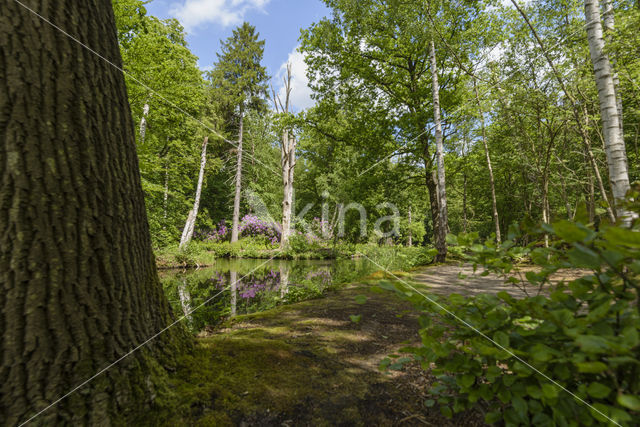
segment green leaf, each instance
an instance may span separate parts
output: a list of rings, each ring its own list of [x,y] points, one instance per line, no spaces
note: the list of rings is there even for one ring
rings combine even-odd
[[[576,244],[573,248],[567,252],[567,256],[572,263],[574,267],[579,267],[593,269],[597,269],[601,266],[601,261],[597,253],[590,249],[580,244]]]
[[[452,418],[453,415],[452,410],[449,406],[441,406],[440,409],[441,412],[443,416],[444,416],[447,418]]]
[[[515,409],[518,415],[523,421],[527,420],[527,415],[528,409],[527,404],[525,400],[519,397],[514,397],[512,401],[513,408]]]
[[[510,342],[509,337],[509,335],[502,331],[498,331],[494,333],[493,338],[494,341],[503,347],[507,348],[508,347]]]
[[[465,388],[469,388],[475,383],[475,379],[476,379],[475,375],[469,374],[464,374],[466,375],[457,376],[456,381],[461,387]]]
[[[575,339],[575,343],[580,347],[582,351],[589,353],[606,353],[610,351],[611,347],[607,340],[602,337],[594,335],[580,335]]]
[[[575,364],[578,369],[579,373],[594,373],[594,374],[603,372],[607,370],[607,365],[601,362],[580,362]]]
[[[617,402],[622,406],[635,411],[640,411],[640,398],[636,396],[625,394],[619,394],[617,398]]]
[[[570,243],[579,242],[583,241],[589,234],[588,229],[584,229],[573,223],[566,220],[563,220],[558,222],[553,225],[553,229],[558,236],[564,240]]]
[[[351,321],[352,322],[357,324],[358,323],[361,321],[362,315],[350,315],[349,317]]]
[[[587,389],[587,393],[591,396],[595,398],[604,398],[608,396],[612,390],[612,389],[601,383],[596,382],[592,382]]]
[[[484,420],[486,424],[494,424],[501,420],[502,420],[502,416],[501,412],[497,411],[491,411],[493,412],[488,412],[485,416]]]
[[[367,296],[363,295],[358,295],[354,297],[354,300],[359,304],[364,304],[367,302],[368,298]]]
[[[559,387],[554,384],[549,383],[545,383],[541,385],[542,393],[546,398],[553,399],[557,397],[559,393]]]
[[[432,399],[428,399],[424,401],[424,405],[429,408],[434,406],[436,402]]]

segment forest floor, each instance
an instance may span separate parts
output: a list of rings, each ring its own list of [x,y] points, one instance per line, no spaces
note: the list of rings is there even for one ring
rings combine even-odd
[[[154,424],[219,425],[274,425],[281,426],[304,425],[483,425],[483,416],[478,409],[458,414],[450,420],[443,417],[437,407],[424,406],[433,377],[415,364],[406,364],[402,371],[381,372],[378,367],[381,360],[403,347],[419,343],[417,313],[411,305],[394,294],[374,286],[385,276],[376,273],[360,283],[349,285],[323,298],[280,307],[266,312],[236,317],[221,328],[200,333],[194,353],[184,358],[181,365],[171,379],[171,386],[176,392],[170,410],[155,414],[159,418],[147,420]],[[439,294],[514,291],[503,286],[500,279],[495,276],[459,278],[460,267],[451,265],[417,269],[411,276],[418,285]],[[469,266],[462,269],[465,274],[471,273]]]

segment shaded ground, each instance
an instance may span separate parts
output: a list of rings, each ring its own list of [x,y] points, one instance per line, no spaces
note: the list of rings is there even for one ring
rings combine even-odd
[[[408,366],[402,372],[382,373],[377,369],[381,360],[404,346],[419,343],[417,317],[412,307],[389,291],[384,291],[368,283],[348,287],[321,299],[285,306],[266,312],[234,318],[224,329],[203,332],[193,355],[186,357],[171,382],[176,394],[167,398],[172,402],[170,410],[159,411],[144,421],[151,424],[222,425],[410,425],[478,425],[483,416],[475,412],[459,414],[452,420],[445,419],[436,407],[428,408],[423,405],[431,378],[417,366]]]

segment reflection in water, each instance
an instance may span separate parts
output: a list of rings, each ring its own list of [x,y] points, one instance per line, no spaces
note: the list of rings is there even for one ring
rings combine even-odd
[[[240,260],[219,259],[213,267],[204,269],[185,271],[165,271],[160,273],[165,291],[173,307],[174,313],[183,312],[189,319],[189,325],[194,331],[198,331],[208,325],[213,325],[228,317],[267,310],[281,304],[299,301],[320,296],[329,289],[337,285],[356,280],[376,270],[374,265],[364,260],[305,261],[275,260],[268,261],[244,259]],[[199,307],[191,314],[192,307]]]
[[[289,275],[290,271],[289,267],[285,264],[281,264],[280,267],[279,271],[280,275],[280,296],[281,298],[285,298],[286,294],[288,293],[289,279]]]
[[[186,276],[178,286],[178,292],[183,313],[190,323],[192,321],[191,312],[191,297],[189,291],[187,287],[187,281]]]
[[[236,316],[237,308],[237,272],[232,270],[230,272],[230,316],[232,317]]]

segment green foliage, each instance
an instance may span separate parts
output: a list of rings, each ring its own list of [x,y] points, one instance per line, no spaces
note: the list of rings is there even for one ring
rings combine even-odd
[[[508,425],[590,425],[612,421],[631,426],[640,415],[640,403],[637,398],[640,393],[640,316],[637,308],[640,283],[640,225],[631,230],[616,226],[603,226],[599,231],[580,223],[560,221],[551,226],[545,225],[540,229],[526,231],[540,239],[545,232],[552,237],[552,244],[548,249],[532,244],[524,248],[516,247],[512,239],[498,246],[490,240],[481,244],[475,243],[475,235],[450,236],[450,240],[466,248],[468,261],[496,273],[530,293],[529,297],[517,299],[505,292],[468,298],[453,294],[438,307],[425,300],[413,298],[425,311],[420,319],[422,347],[404,349],[429,369],[432,363],[437,380],[430,393],[447,415],[481,404],[486,410],[486,423],[502,422]],[[538,268],[527,273],[524,282],[515,275],[513,261],[527,253]],[[550,275],[566,268],[585,269],[578,279],[553,284]],[[522,229],[512,226],[509,239],[522,238]],[[398,284],[401,296],[406,290]],[[583,403],[562,388],[588,403]]]

